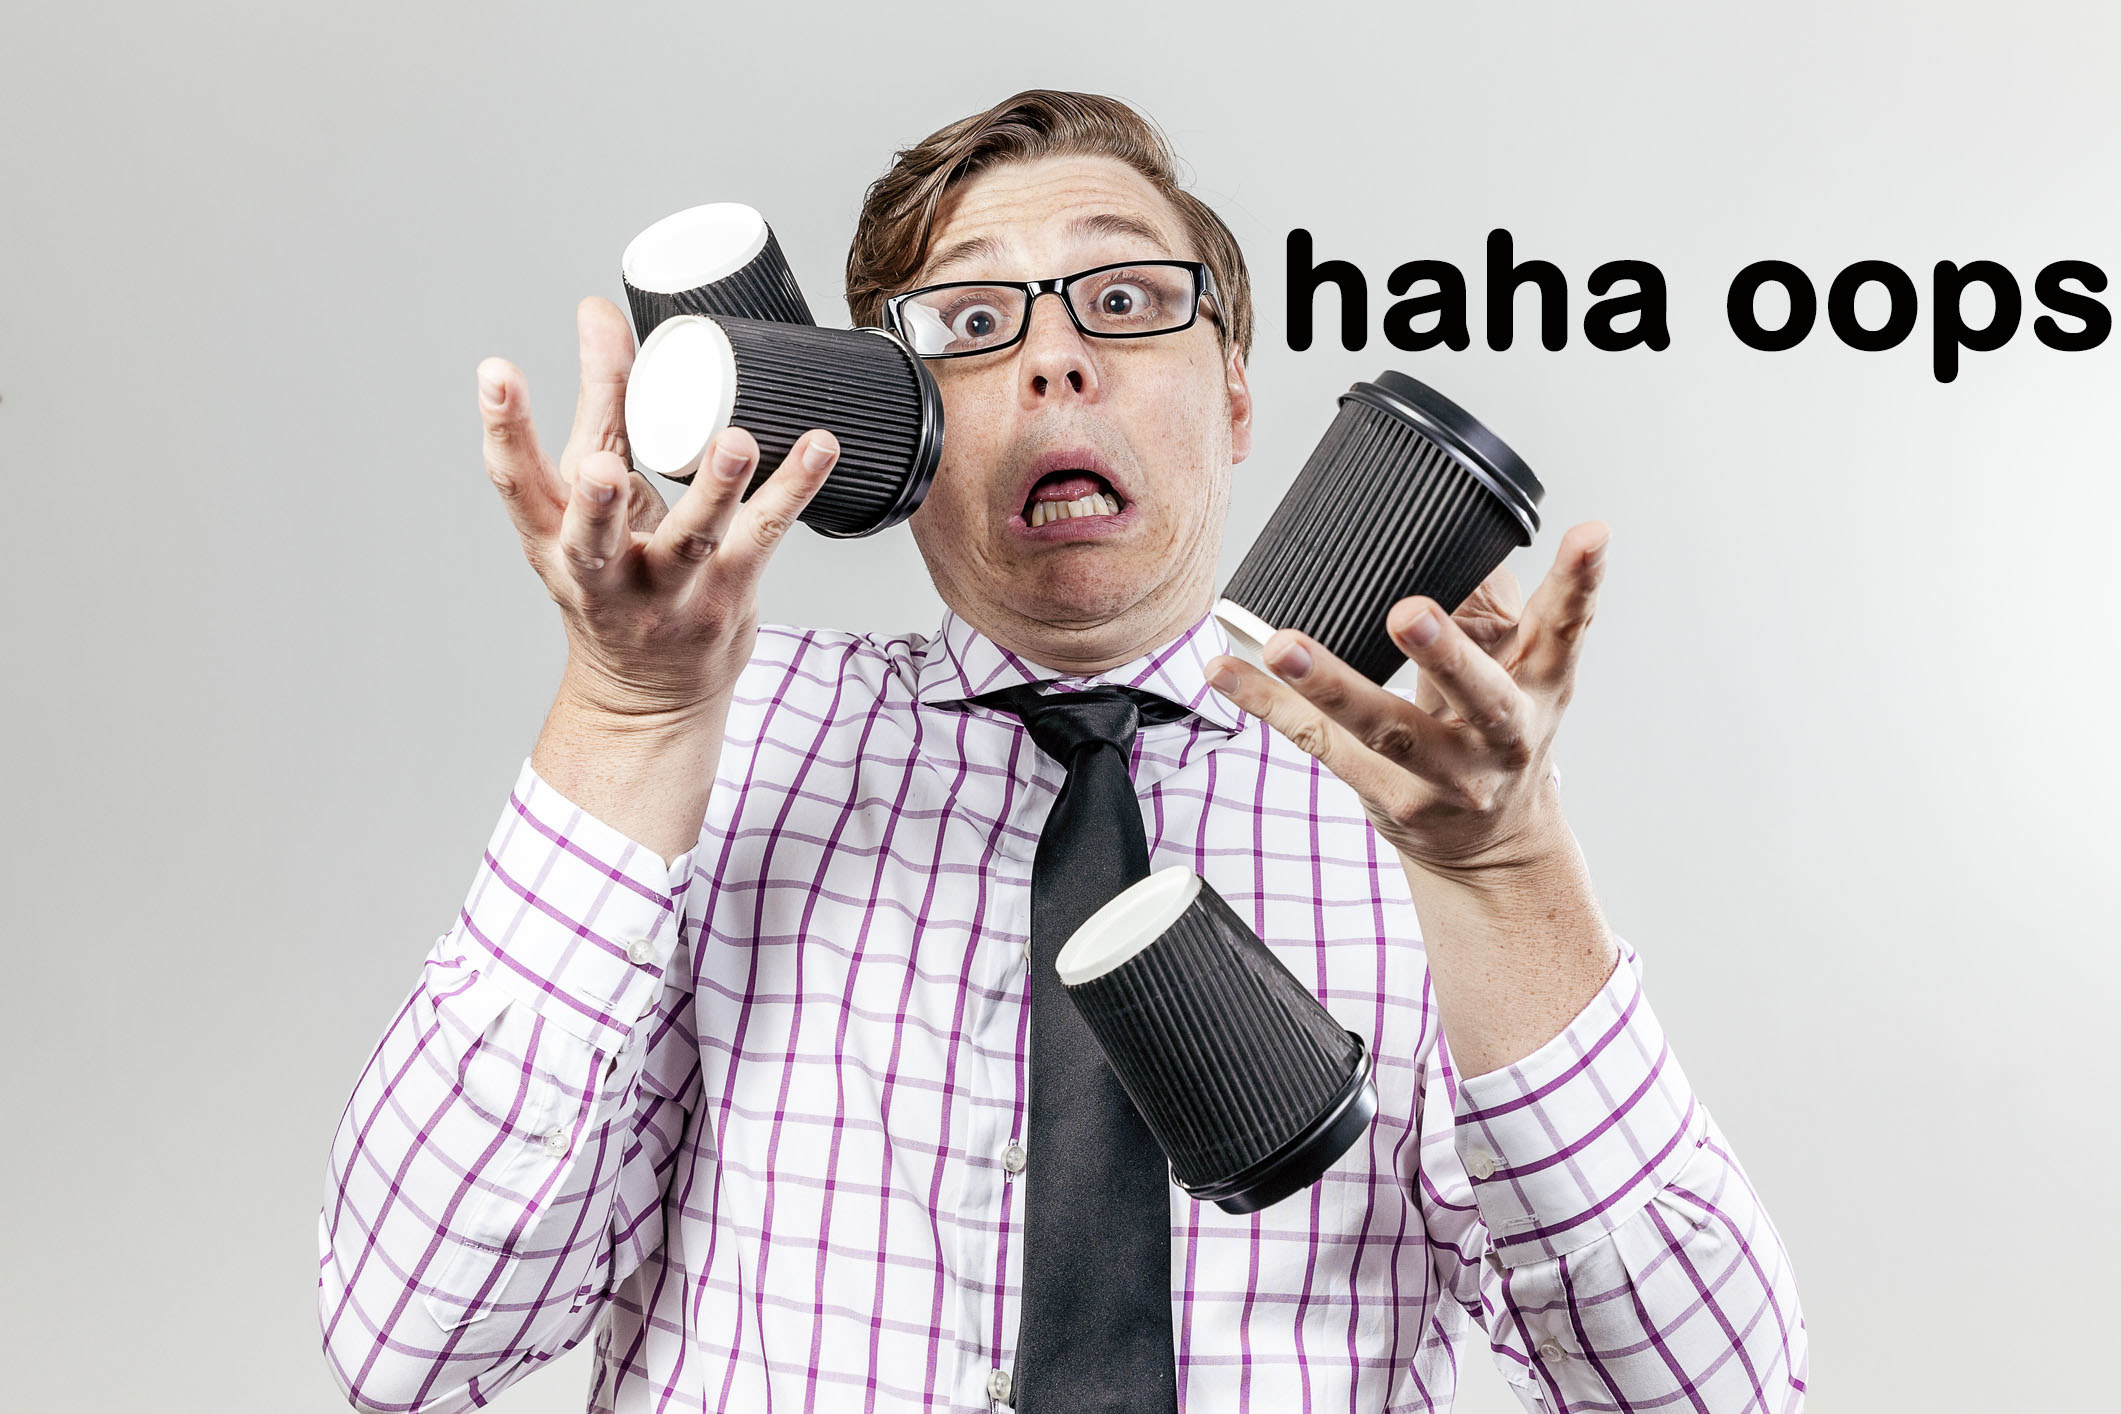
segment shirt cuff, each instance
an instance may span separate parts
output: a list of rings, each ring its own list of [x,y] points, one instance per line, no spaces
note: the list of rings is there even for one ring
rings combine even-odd
[[[660,855],[577,806],[539,776],[526,756],[462,913],[466,945],[483,956],[480,973],[554,1024],[607,1053],[614,1051],[661,992],[663,974],[677,948],[695,851],[690,849],[666,866]]]
[[[1642,990],[1637,959],[1623,941],[1622,959],[1604,987],[1562,1033],[1522,1061],[1460,1083],[1454,1138],[1496,1256],[1507,1268],[1558,1257],[1598,1240],[1630,1219],[1676,1177],[1706,1138],[1703,1114]]]

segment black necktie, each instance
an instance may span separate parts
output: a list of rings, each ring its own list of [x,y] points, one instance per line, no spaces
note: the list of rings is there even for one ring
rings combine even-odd
[[[1146,837],[1127,763],[1139,725],[1183,719],[1186,709],[1149,693],[1113,686],[1043,696],[1029,684],[970,700],[1020,717],[1037,746],[1068,772],[1038,841],[1032,872],[1029,1162],[1025,1174],[1024,1283],[1013,1395],[1018,1414],[1169,1414],[1177,1408],[1171,1305],[1168,1164],[1064,990],[1054,966],[1062,945],[1102,904],[1150,873]]]

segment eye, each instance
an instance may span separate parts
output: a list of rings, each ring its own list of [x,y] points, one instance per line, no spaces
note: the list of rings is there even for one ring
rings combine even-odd
[[[1152,265],[1117,268],[1095,274],[1070,292],[1084,322],[1101,331],[1115,333],[1153,332],[1184,323],[1190,284],[1183,272]]]
[[[1109,318],[1124,319],[1138,315],[1153,306],[1153,297],[1141,286],[1130,283],[1116,283],[1105,287],[1096,296],[1097,313]]]
[[[902,322],[920,327],[923,337],[918,347],[925,354],[968,352],[1005,345],[1016,336],[1020,323],[1021,292],[1003,286],[967,285],[940,287],[918,293],[901,311]]]
[[[954,312],[950,322],[951,331],[956,338],[972,342],[980,342],[992,337],[999,331],[1001,325],[1000,312],[990,304],[974,304]]]

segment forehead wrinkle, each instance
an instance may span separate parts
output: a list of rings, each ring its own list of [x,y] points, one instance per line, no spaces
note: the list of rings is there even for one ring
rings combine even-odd
[[[1122,210],[1104,210],[1075,216],[1064,229],[1064,234],[1075,242],[1114,237],[1141,240],[1163,251],[1176,253],[1179,245],[1152,218]],[[938,283],[938,277],[951,268],[983,261],[999,263],[1004,255],[1002,242],[991,235],[980,235],[946,245],[927,263],[916,280],[917,284]]]
[[[1168,250],[1176,250],[1171,237],[1147,218],[1122,211],[1100,211],[1077,216],[1067,226],[1067,235],[1078,238],[1109,236],[1140,239]]]

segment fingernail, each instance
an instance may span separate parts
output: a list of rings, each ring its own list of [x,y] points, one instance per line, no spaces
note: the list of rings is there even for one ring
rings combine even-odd
[[[806,469],[814,472],[823,470],[830,465],[837,454],[837,446],[820,440],[813,440],[804,451],[803,462]]]
[[[1233,670],[1226,666],[1217,668],[1210,676],[1209,683],[1214,689],[1226,695],[1234,691],[1237,685],[1237,676]]]
[[[1585,554],[1583,562],[1586,566],[1596,566],[1603,562],[1611,538],[1610,531],[1606,537],[1602,539]]]
[[[593,501],[602,504],[610,502],[613,498],[616,488],[583,472],[578,474],[577,483]]]
[[[497,373],[490,371],[482,366],[478,373],[478,387],[482,401],[497,411],[505,405],[505,387]]]
[[[1311,656],[1301,643],[1290,643],[1282,649],[1270,663],[1275,672],[1284,678],[1302,677],[1310,672],[1313,665]]]
[[[1442,623],[1438,615],[1432,611],[1424,610],[1406,626],[1402,635],[1417,647],[1425,647],[1435,641],[1442,629]]]
[[[712,456],[712,468],[717,474],[726,478],[739,474],[746,464],[746,460],[724,445],[717,443]]]

